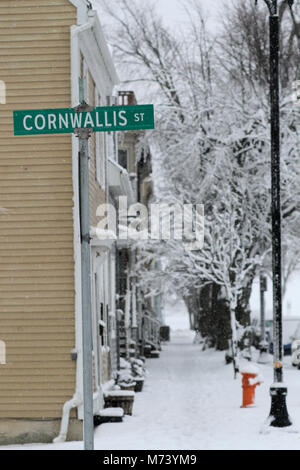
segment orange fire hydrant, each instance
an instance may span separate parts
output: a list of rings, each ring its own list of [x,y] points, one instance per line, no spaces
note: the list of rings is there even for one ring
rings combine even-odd
[[[255,390],[256,386],[261,384],[262,383],[254,378],[256,378],[258,374],[256,373],[241,372],[242,376],[243,399],[243,403],[241,407],[247,407],[253,405],[254,403],[255,394]]]

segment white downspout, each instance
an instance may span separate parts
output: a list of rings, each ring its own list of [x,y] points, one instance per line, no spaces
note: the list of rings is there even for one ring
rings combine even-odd
[[[59,435],[55,438],[53,439],[53,443],[61,443],[66,441],[68,430],[69,421],[69,417],[71,409],[76,407],[80,405],[82,402],[82,398],[79,393],[75,393],[72,399],[66,402],[63,406],[63,413],[61,423],[60,431]]]

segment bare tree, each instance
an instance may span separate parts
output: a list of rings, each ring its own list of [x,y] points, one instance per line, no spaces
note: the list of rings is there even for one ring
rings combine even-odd
[[[231,325],[234,354],[237,358],[237,323],[244,327],[250,322],[249,299],[254,276],[270,247],[270,191],[268,77],[268,41],[266,12],[255,8],[254,1],[236,2],[228,11],[218,45],[214,47],[205,29],[205,23],[201,15],[200,2],[195,0],[189,8],[191,30],[185,35],[175,37],[165,27],[151,4],[125,0],[103,0],[116,25],[110,39],[113,45],[116,59],[129,80],[148,84],[155,93],[157,108],[157,130],[146,135],[146,140],[152,149],[154,158],[154,174],[158,199],[169,203],[187,204],[204,203],[207,222],[206,231],[206,244],[203,251],[189,253],[182,244],[173,242],[155,243],[142,249],[141,271],[153,257],[164,257],[167,269],[146,275],[145,269],[143,277],[150,290],[160,289],[163,282],[174,284],[189,304],[199,309],[199,303],[187,300],[210,283],[222,288],[228,307],[228,319]],[[295,23],[286,10],[282,12],[282,25],[286,20],[289,27],[282,37],[282,87],[284,98],[282,102],[283,198],[283,217],[289,234],[296,223],[299,212],[299,193],[297,159],[299,148],[299,111],[292,108],[289,91],[291,80],[296,76],[298,64],[295,43]],[[230,231],[219,228],[223,223]]]

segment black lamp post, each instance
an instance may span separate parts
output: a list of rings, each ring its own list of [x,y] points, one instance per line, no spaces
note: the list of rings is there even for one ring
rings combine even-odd
[[[271,184],[272,206],[272,262],[273,284],[273,329],[274,383],[270,388],[271,400],[271,407],[269,419],[270,425],[276,427],[285,427],[291,425],[292,423],[288,414],[286,403],[287,387],[283,384],[282,343],[282,299],[281,276],[281,213],[280,190],[280,122],[279,99],[279,20],[278,11],[279,9],[278,0],[264,0],[269,9],[270,55],[270,94],[271,116]],[[287,2],[290,8],[293,4],[293,0],[282,0]]]

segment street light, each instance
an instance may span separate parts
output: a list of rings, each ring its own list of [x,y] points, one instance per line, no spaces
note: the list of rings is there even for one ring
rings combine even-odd
[[[282,343],[282,300],[281,277],[281,212],[280,189],[280,123],[279,100],[279,31],[278,0],[264,0],[269,10],[270,56],[270,95],[271,117],[271,176],[272,214],[272,262],[273,284],[273,327],[274,335],[273,345],[274,367],[274,383],[270,386],[271,402],[271,407],[269,419],[270,425],[276,427],[283,427],[290,426],[292,423],[288,414],[286,403],[287,387],[283,384]],[[286,1],[291,9],[294,0],[283,0],[282,4]]]

